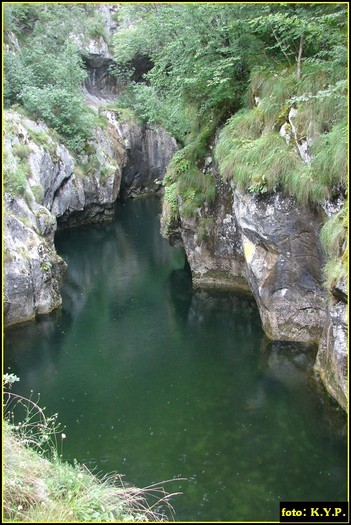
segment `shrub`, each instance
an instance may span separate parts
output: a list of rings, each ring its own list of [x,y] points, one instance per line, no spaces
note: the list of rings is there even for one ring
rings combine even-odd
[[[54,89],[50,87],[39,88],[35,87],[27,87],[23,92],[23,99],[25,108],[33,115],[37,118],[43,118],[49,126],[53,128],[65,138],[68,146],[75,152],[79,152],[83,149],[85,142],[91,135],[94,122],[94,115],[88,111],[84,106],[82,96],[78,93],[74,95],[65,88],[58,88]]]
[[[17,167],[13,170],[5,170],[5,179],[4,183],[5,191],[14,196],[23,195],[26,188],[27,182],[27,175],[28,173],[23,163],[17,165]]]
[[[22,161],[29,158],[28,157],[30,152],[30,147],[27,145],[20,142],[19,144],[14,145],[12,149],[15,156],[16,155]]]

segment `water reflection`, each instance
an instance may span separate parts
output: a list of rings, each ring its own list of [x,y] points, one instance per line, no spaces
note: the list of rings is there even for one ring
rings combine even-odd
[[[290,344],[267,343],[262,332],[256,305],[250,296],[191,290],[189,273],[182,250],[172,248],[159,235],[159,202],[151,199],[132,202],[118,208],[115,223],[64,232],[57,238],[58,251],[69,264],[62,288],[63,308],[34,322],[8,329],[5,339],[6,366],[22,378],[16,390],[27,396],[31,389],[40,393],[48,413],[59,412],[59,419],[66,427],[65,458],[82,462],[101,472],[117,471],[138,486],[175,478],[170,490],[184,492],[174,503],[177,520],[277,520],[280,500],[341,500],[346,498],[346,445],[341,429],[337,436],[325,428],[325,414],[336,425],[332,410],[325,410],[325,397],[313,387],[311,366],[315,350]],[[176,481],[183,476],[188,481]]]

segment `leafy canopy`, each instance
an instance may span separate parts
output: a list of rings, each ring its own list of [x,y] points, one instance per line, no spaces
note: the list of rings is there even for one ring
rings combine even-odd
[[[91,6],[52,4],[7,4],[5,8],[5,40],[8,44],[5,55],[4,94],[5,108],[19,103],[31,116],[42,119],[65,138],[68,146],[77,152],[81,150],[86,139],[90,137],[94,120],[92,114],[85,104],[81,88],[86,73],[75,37],[80,31],[84,32],[87,21],[95,20]],[[15,35],[20,45],[15,44],[11,35]]]

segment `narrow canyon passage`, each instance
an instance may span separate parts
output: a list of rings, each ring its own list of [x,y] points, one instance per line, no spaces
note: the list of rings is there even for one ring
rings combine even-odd
[[[345,413],[329,405],[326,395],[318,391],[311,373],[316,350],[294,344],[268,344],[264,337],[256,304],[250,296],[227,293],[192,290],[183,250],[171,247],[159,234],[160,201],[154,197],[118,203],[114,222],[62,232],[56,236],[56,248],[69,266],[62,286],[63,308],[36,320],[8,328],[5,340],[6,370],[21,377],[15,391],[27,396],[40,392],[41,405],[46,407],[47,414],[58,412],[67,436],[63,444],[64,459],[77,461],[102,474],[117,471],[124,475],[124,480],[140,487],[167,480],[176,480],[165,486],[170,492],[183,492],[172,501],[178,520],[278,520],[280,501],[346,500],[346,460]]]

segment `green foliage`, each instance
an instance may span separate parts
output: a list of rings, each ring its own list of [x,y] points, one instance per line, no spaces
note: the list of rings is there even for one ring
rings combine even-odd
[[[107,40],[107,35],[106,37],[104,22],[103,18],[96,15],[91,21],[88,26],[88,35],[93,38],[98,38],[102,37],[105,40]]]
[[[144,118],[160,123],[184,143],[187,134],[192,128],[192,120],[188,113],[188,108],[194,108],[198,116],[222,113],[237,106],[242,95],[247,75],[247,67],[255,38],[248,40],[245,23],[246,12],[241,6],[180,4],[174,5],[123,5],[120,11],[121,28],[114,38],[115,58],[118,67],[130,68],[130,78],[133,73],[133,60],[142,56],[149,56],[154,66],[145,76],[146,85],[132,85],[132,97],[131,102]]]
[[[299,60],[299,54],[301,53],[300,59],[305,59],[312,56],[316,59],[324,60],[337,57],[338,61],[342,60],[343,54],[339,48],[345,46],[345,38],[347,27],[346,6],[341,4],[325,6],[320,4],[312,5],[290,4],[268,5],[263,7],[259,16],[252,17],[249,24],[253,33],[262,41],[265,57],[273,60],[292,65]]]
[[[300,69],[307,64],[323,67],[327,64],[344,72],[346,65],[346,17],[345,6],[282,5],[276,6],[206,4],[168,5],[123,5],[119,13],[120,30],[114,37],[115,58],[118,68],[130,69],[129,79],[133,73],[133,59],[147,55],[155,66],[145,75],[146,85],[133,85],[133,97],[130,101],[145,118],[159,122],[168,129],[177,129],[176,136],[182,141],[192,126],[186,114],[188,106],[195,107],[198,115],[226,113],[238,109],[245,89],[250,70],[258,65],[266,70],[280,63],[289,70],[288,84],[282,85],[277,75],[270,75],[275,108],[266,107],[276,112],[288,97],[300,94],[295,91],[297,81],[302,76],[296,74],[296,60]],[[180,121],[176,127],[172,121],[173,113],[164,110],[169,105],[172,109],[172,104]],[[307,91],[301,83],[302,95]]]
[[[346,19],[344,6],[282,5],[175,5],[125,5],[120,12],[121,31],[114,38],[115,59],[119,67],[130,68],[131,79],[133,59],[148,55],[154,65],[145,76],[145,83],[131,85],[128,102],[144,120],[160,123],[172,132],[185,146],[170,163],[164,183],[171,185],[174,207],[176,187],[183,200],[183,213],[192,215],[200,203],[212,198],[214,183],[209,185],[200,168],[215,126],[207,134],[204,122],[223,118],[228,112],[237,110],[242,103],[245,85],[251,69],[249,100],[252,107],[256,96],[261,100],[258,107],[237,112],[221,133],[216,152],[222,177],[233,178],[234,183],[252,192],[263,193],[281,187],[302,202],[319,202],[330,194],[336,181],[344,178],[344,139],[340,147],[331,173],[326,161],[333,158],[333,148],[343,133],[337,125],[345,111],[345,81]],[[293,102],[298,108],[296,123],[299,141],[307,137],[317,139],[313,148],[315,159],[312,166],[304,165],[292,141],[289,147],[277,132],[288,119],[289,110]],[[173,121],[174,111],[178,120]]]
[[[40,203],[43,197],[44,193],[44,191],[41,185],[40,184],[36,184],[36,185],[31,186],[31,190],[35,199],[37,203]]]
[[[169,235],[173,226],[177,223],[179,219],[178,198],[178,193],[177,184],[178,183],[174,182],[169,184],[165,187],[164,194],[162,215],[163,231],[164,235]]]
[[[201,217],[201,218],[198,225],[197,232],[198,240],[201,241],[205,239],[210,235],[211,235],[215,222],[213,217]]]
[[[6,52],[4,63],[5,68],[4,97],[6,107],[19,102],[31,117],[43,119],[46,123],[60,134],[73,151],[79,152],[90,135],[96,118],[84,103],[81,86],[86,74],[77,46],[73,43],[70,36],[73,31],[83,30],[88,20],[95,21],[92,27],[97,27],[96,18],[86,15],[91,13],[88,8],[81,5],[49,5],[33,6],[7,5],[6,10],[11,28],[22,42],[21,51],[13,49]]]
[[[43,272],[49,272],[52,268],[52,264],[49,262],[45,262],[41,263],[40,267]]]
[[[113,70],[124,90],[116,109],[118,118],[130,119],[130,108],[141,120],[161,125],[176,137],[183,147],[172,159],[164,179],[166,216],[169,215],[169,224],[178,222],[178,201],[185,215],[195,215],[197,209],[215,198],[216,187],[213,177],[204,171],[204,162],[218,126],[228,120],[220,133],[215,153],[221,175],[243,189],[260,194],[281,189],[293,195],[301,202],[319,203],[325,198],[345,191],[347,166],[346,158],[347,62],[347,12],[345,4],[281,4],[171,3],[167,4],[123,3],[116,16],[120,28],[113,38],[114,60]],[[6,4],[5,11],[5,106],[20,104],[32,116],[43,119],[64,138],[69,147],[78,154],[77,173],[98,172],[98,160],[93,152],[84,151],[97,118],[84,106],[80,87],[86,75],[78,49],[71,39],[71,34],[103,37],[102,21],[93,4],[67,4]],[[5,167],[5,186],[13,193],[24,191],[27,168],[25,149],[13,151],[21,163],[9,162]],[[292,132],[288,117],[291,107],[298,109],[294,120],[298,142],[309,141],[312,160],[309,164],[303,163],[292,136],[288,145],[278,133],[282,126]],[[46,137],[36,140],[52,153],[51,141]],[[11,30],[20,41],[22,51],[17,50],[10,37]],[[141,64],[148,65],[141,80],[135,70]],[[109,175],[107,167],[99,174],[103,179]]]
[[[262,193],[273,191],[278,187],[293,195],[301,202],[319,203],[324,199],[334,194],[337,189],[345,188],[347,168],[346,159],[346,125],[344,120],[346,99],[344,82],[338,80],[339,70],[334,71],[334,76],[330,76],[333,68],[326,64],[317,68],[315,64],[307,64],[299,81],[296,77],[293,68],[263,69],[255,69],[252,74],[249,90],[249,97],[253,104],[255,97],[259,97],[259,105],[250,110],[243,109],[230,119],[220,133],[215,152],[221,175],[228,179],[233,178],[234,184],[251,192]],[[288,146],[277,133],[284,123],[291,133],[291,126],[287,121],[292,100],[298,109],[294,122],[296,127],[298,141],[309,139],[313,144],[311,149],[312,163],[308,165],[304,163],[297,152],[293,136]],[[323,89],[329,86],[339,84],[339,89]]]
[[[188,144],[183,148],[175,153],[168,166],[163,182],[165,189],[163,212],[163,232],[166,236],[171,230],[173,225],[177,223],[179,217],[178,206],[178,198],[180,197],[182,204],[182,212],[184,216],[192,217],[196,215],[198,208],[201,208],[204,204],[213,202],[216,196],[216,184],[213,175],[203,169],[204,158],[208,150],[209,143],[213,136],[214,130],[216,126],[216,121],[212,118],[210,122],[203,124],[201,119],[198,118],[194,120],[192,132],[188,136]]]
[[[341,279],[346,279],[348,275],[348,201],[346,201],[340,211],[327,220],[322,229],[320,236],[321,242],[327,257],[327,262],[324,269],[324,272],[326,284],[330,289],[339,283]]]
[[[113,104],[109,104],[105,106],[102,106],[99,111],[102,112],[106,110],[114,112],[118,121],[118,122],[122,123],[129,122],[139,123],[140,122],[137,116],[133,110],[131,108],[122,106],[121,107],[120,103],[115,103]],[[104,117],[103,113],[101,116]]]
[[[79,178],[84,178],[86,175],[86,173],[84,165],[80,164],[76,164],[74,167],[74,175]]]
[[[40,145],[47,146],[50,141],[50,137],[49,137],[48,133],[47,133],[43,131],[30,129],[31,130],[28,130],[28,139]]]
[[[142,121],[161,125],[179,141],[183,144],[186,139],[186,136],[189,131],[189,124],[186,117],[184,108],[179,99],[175,99],[171,96],[166,96],[157,91],[154,87],[146,84],[131,83],[128,89],[121,98],[121,103],[132,109],[133,113]]]
[[[40,7],[39,9],[37,5],[30,6],[29,4],[21,3],[23,4],[9,4],[5,5],[4,11],[5,19],[5,30],[17,33],[18,32],[28,33],[33,30],[35,23],[38,19]]]
[[[109,164],[109,165],[104,164],[100,169],[100,179],[101,183],[102,183],[106,182],[109,177],[113,175],[116,171],[116,167],[117,166]]]
[[[337,256],[333,256],[328,259],[323,269],[324,280],[326,287],[331,291],[347,274],[341,259]]]
[[[333,126],[330,132],[320,135],[313,145],[312,148],[313,163],[312,164],[314,176],[332,192],[341,188],[346,189],[346,179],[348,171],[347,158],[347,132],[346,121],[342,120]]]
[[[7,108],[14,104],[21,102],[21,93],[26,84],[29,80],[31,75],[30,71],[19,54],[12,52],[7,52],[4,57],[4,106]]]
[[[20,160],[24,160],[29,158],[28,157],[30,152],[30,147],[26,144],[20,142],[20,143],[17,144],[13,146],[12,150],[14,155],[17,156]]]
[[[57,434],[61,431],[61,427],[57,422],[57,414],[47,417],[45,413],[45,408],[43,409],[39,406],[40,394],[35,401],[31,398],[27,398],[13,392],[7,391],[5,394],[5,401],[4,412],[6,421],[11,424],[12,431],[24,444],[28,445],[34,450],[41,454],[52,458],[57,457]],[[3,380],[11,385],[12,378],[6,377]]]
[[[183,202],[182,206],[184,215],[187,216],[194,216],[198,208],[202,206],[205,202],[210,203],[214,201],[216,194],[216,187],[214,177],[209,173],[204,173],[195,167],[184,172],[179,179],[178,186],[178,190]]]
[[[251,193],[263,194],[268,192],[269,190],[267,184],[267,180],[266,175],[263,174],[262,176],[257,176],[252,177],[251,185],[248,187],[248,191]]]
[[[100,23],[101,25],[101,17],[92,5],[77,4],[73,5],[65,4],[5,4],[5,34],[10,31],[14,32],[21,44],[26,44],[34,37],[36,41],[40,41],[44,42],[48,52],[55,51],[67,42],[72,33],[79,34],[84,34],[90,26],[94,27]]]
[[[16,165],[14,169],[8,168],[7,170],[5,167],[5,173],[4,188],[6,192],[14,196],[23,195],[25,191],[27,184],[28,169],[27,165],[22,162]]]

